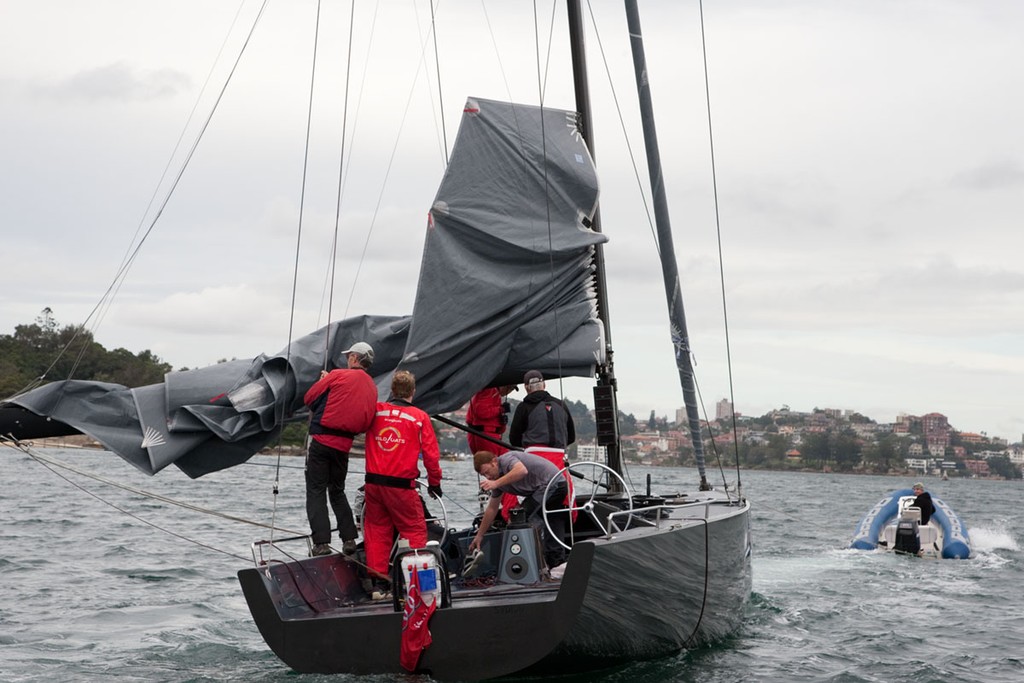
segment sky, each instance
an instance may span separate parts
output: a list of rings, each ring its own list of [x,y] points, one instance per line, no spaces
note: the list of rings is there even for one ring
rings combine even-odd
[[[0,234],[0,334],[35,320],[46,306],[60,325],[86,322],[105,348],[148,349],[178,369],[275,352],[331,319],[363,314],[408,314],[412,308],[425,222],[466,97],[478,96],[572,109],[562,3],[437,2],[435,47],[427,2],[357,3],[351,49],[347,3],[323,3],[319,17],[313,0],[269,1],[225,90],[220,92],[261,6],[260,2],[0,0]],[[902,414],[944,413],[955,428],[1019,441],[1024,430],[1024,79],[1024,4],[1013,0],[709,0],[702,6],[690,0],[639,3],[665,180],[700,397],[712,418],[717,400],[731,396],[740,414],[758,416],[778,407],[847,409],[889,423]],[[650,412],[673,418],[681,405],[656,248],[642,198],[649,194],[623,3],[602,1],[585,10],[598,165],[620,408],[646,419]],[[572,379],[549,390],[590,403],[588,384]],[[327,275],[337,214],[339,249],[333,288]],[[144,233],[144,241],[123,281],[114,278]],[[96,307],[107,290],[115,294],[109,306]]]

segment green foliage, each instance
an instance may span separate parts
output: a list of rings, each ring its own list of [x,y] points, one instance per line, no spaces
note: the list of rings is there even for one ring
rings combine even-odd
[[[620,436],[627,436],[634,435],[638,432],[637,421],[635,416],[631,414],[626,414],[619,411],[620,431]]]
[[[902,438],[894,434],[886,434],[864,448],[862,454],[865,467],[870,471],[881,474],[888,473],[893,467],[901,466],[908,449],[908,439]]]
[[[989,458],[988,461],[989,470],[1009,480],[1020,479],[1023,477],[1020,469],[1010,461],[1008,456],[1002,455]]]
[[[596,435],[596,424],[589,407],[584,402],[565,398],[564,402],[573,420],[577,436],[577,441],[586,438],[594,438]]]
[[[284,425],[281,435],[280,440],[283,445],[292,446],[304,446],[308,430],[308,423],[304,420],[290,422]]]
[[[47,307],[33,324],[17,325],[13,334],[0,335],[0,398],[13,395],[39,382],[70,378],[108,382],[134,387],[159,382],[173,368],[148,350],[135,354],[123,348],[108,351],[94,340],[92,333],[80,325],[59,326]]]
[[[596,437],[596,424],[590,407],[582,401],[565,398],[564,401],[573,419],[577,438],[577,442],[592,440]],[[625,436],[637,433],[637,419],[631,414],[626,414],[619,410],[618,415],[619,419],[620,435]]]

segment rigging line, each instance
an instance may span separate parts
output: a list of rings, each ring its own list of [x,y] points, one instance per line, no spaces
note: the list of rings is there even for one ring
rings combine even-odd
[[[97,495],[54,469],[45,460],[23,448],[19,447],[20,450],[36,460],[52,473],[78,489],[102,503],[146,525],[172,536],[206,549],[226,555],[230,557],[244,561],[246,558],[186,536],[152,522],[120,506]]]
[[[351,74],[355,13],[355,2],[350,4],[349,44],[347,54],[342,138],[341,142],[342,148],[339,158],[339,174],[336,205],[336,223],[329,257],[328,274],[325,278],[326,294],[322,294],[318,315],[318,325],[324,308],[323,299],[328,298],[327,325],[333,317],[333,297],[335,286],[336,263],[341,210],[347,178],[351,167],[351,159],[354,152],[358,122],[364,88],[360,87],[359,94],[355,107],[356,116],[353,121],[351,135],[347,135],[350,94]],[[375,6],[368,33],[369,37],[361,80],[363,86],[367,82],[373,38],[380,6],[379,2]],[[348,158],[346,163],[345,151],[348,138],[351,138],[351,148],[348,152]],[[352,288],[354,292],[358,275],[352,281]],[[348,306],[341,317],[347,317]]]
[[[154,203],[159,189],[166,177],[171,164],[178,150],[212,76],[214,67],[219,61],[227,41],[240,15],[244,0],[242,0],[225,37],[198,96],[161,175],[133,236],[129,243],[113,281],[83,324],[76,326],[76,331],[56,356],[40,377],[30,381],[22,388],[9,397],[16,396],[40,385],[42,381],[68,351],[81,334],[86,330],[88,321],[96,314],[97,319],[92,326],[92,330],[97,330],[103,315],[104,301],[108,309],[123,280],[122,273],[130,263],[129,256],[132,252],[131,248],[145,223],[145,219]],[[68,378],[72,377],[80,364],[88,345],[84,343],[68,373]]]
[[[0,438],[0,444],[21,451],[41,464],[66,470],[80,476],[141,496],[200,513],[261,528],[272,529],[270,525],[260,522],[231,515],[206,508],[114,481],[98,475],[84,471],[55,459],[34,451],[26,444],[9,435]],[[277,530],[300,536],[302,533],[285,528],[277,528]]]
[[[440,95],[442,90],[439,76],[437,86],[439,97],[439,105],[436,110],[433,103],[428,94],[433,92],[434,87],[432,82],[429,68],[425,68],[424,73],[428,98],[430,104],[429,109],[436,132],[439,127],[442,133],[436,135],[440,155],[442,159],[442,171],[447,170],[448,160],[448,155],[444,117],[443,99]],[[432,42],[434,46],[435,64],[439,75],[440,71],[437,59],[437,43],[434,22],[434,6],[431,4],[431,22],[427,29],[422,33],[424,37],[420,58],[426,63],[426,55],[427,45]],[[421,35],[420,30],[420,21],[418,5],[414,3],[413,6],[415,10],[417,35]]]
[[[534,0],[533,5],[535,52],[541,133],[541,148],[543,164],[543,183],[545,190],[545,217],[547,229],[548,247],[549,283],[555,283],[555,272],[554,263],[549,170],[548,166],[546,124],[544,113],[544,77],[542,69],[539,22],[539,17],[536,0]],[[561,343],[555,347],[559,387],[559,397],[564,400],[565,394],[564,381],[562,375]],[[553,305],[555,339],[560,339],[560,317],[558,313],[558,302],[554,300]],[[567,413],[569,408],[565,407]]]
[[[495,34],[491,24],[490,19],[484,0],[481,0],[481,6],[483,13],[489,36],[490,36],[498,67],[505,89],[508,101],[513,102],[511,87],[508,78],[503,67],[503,63]]]
[[[432,29],[435,63],[435,67],[437,75],[437,83],[440,115],[441,119],[441,127],[445,164],[446,168],[449,161],[449,155],[445,119],[445,109],[443,101],[443,92],[441,84],[441,74],[439,62],[438,45],[436,30],[436,6],[434,2],[430,2],[431,14],[431,25]]]
[[[424,66],[424,54],[426,50],[426,41],[429,37],[421,41],[420,58],[404,108],[396,137],[389,156],[385,173],[366,235],[353,280],[353,285],[346,303],[345,312],[346,318],[350,308],[356,287],[368,249],[371,238],[375,228],[377,218],[380,212],[389,177],[393,168],[402,132],[407,121],[415,90],[415,85]]]
[[[732,417],[737,478],[737,486],[740,487],[740,473],[738,427],[736,418],[735,401],[727,302],[722,241],[720,209],[715,158],[707,53],[705,27],[703,8],[703,0],[698,1],[699,8],[707,111],[709,140],[717,242],[719,258],[721,290],[728,377],[730,400],[733,406]]]
[[[660,245],[644,186],[624,119],[622,111],[612,77],[607,57],[591,4],[588,0],[587,7],[590,14],[592,25],[614,104],[614,108],[618,116],[622,133],[637,184],[638,189],[657,252],[660,257]]]
[[[732,497],[728,490],[728,484],[722,462],[721,454],[718,449],[711,427],[711,425],[697,378],[695,369],[692,375],[694,384],[694,388],[697,395],[699,405],[704,415],[704,422],[708,429],[710,439],[711,447],[714,453],[716,461],[718,465],[724,488],[728,498],[731,500]],[[734,441],[736,441],[736,437],[734,432]]]
[[[687,639],[686,643],[692,643],[693,639],[696,635],[702,622],[707,605],[709,586],[710,563],[709,556],[709,548],[710,544],[709,533],[709,526],[707,518],[698,520],[703,523],[705,541],[704,558],[704,574],[703,593],[700,611],[693,630],[691,634]]]
[[[248,466],[271,467],[279,467],[283,469],[304,469],[304,466],[288,465],[277,465],[273,463],[266,463],[246,461],[235,466]]]
[[[122,258],[122,266],[130,254],[131,246],[138,237],[140,232],[145,224],[145,219],[154,205],[159,190],[167,176],[173,161],[182,145],[186,134],[193,120],[210,83],[215,69],[220,62],[229,38],[233,32],[245,4],[245,0],[241,0],[225,36],[213,61],[171,153],[136,228],[135,232]],[[97,330],[120,288],[120,284],[108,300],[108,304],[105,311],[100,314],[92,329]]]
[[[296,299],[306,192],[307,187],[313,104],[316,76],[318,48],[320,33],[320,19],[322,3],[318,0],[316,10],[309,85],[309,96],[307,108],[307,119],[297,227],[296,231],[295,254],[287,339],[285,354],[285,366],[290,367],[291,344],[293,339]],[[280,487],[280,475],[282,452],[282,441],[284,425],[284,413],[286,409],[283,403],[275,407],[275,423],[279,428],[277,436],[277,465],[272,486],[271,537],[272,542],[275,527],[278,498]]]
[[[550,74],[551,68],[550,66],[554,39],[554,31],[556,15],[557,2],[553,2],[551,18],[549,22],[549,30],[544,71],[544,78],[541,87],[541,96],[542,102],[546,95],[547,79]]]
[[[83,328],[102,307],[103,302],[107,300],[126,277],[141,248],[155,227],[178,185],[217,109],[259,22],[265,8],[269,0],[264,0],[263,4],[260,9],[228,75],[214,103],[212,110],[203,124],[186,157],[150,224],[142,237],[118,270],[113,280],[96,305],[89,314],[83,324]]]
[[[294,331],[294,319],[297,289],[305,201],[308,177],[312,114],[317,64],[321,4],[318,0],[315,20],[313,49],[309,85],[309,97],[307,109],[307,119],[298,216],[298,221],[296,233],[295,253],[286,353],[286,363],[290,361],[291,344]]]
[[[338,238],[340,231],[340,218],[345,176],[348,166],[345,162],[350,80],[352,60],[352,50],[355,15],[355,4],[353,1],[350,5],[350,17],[343,103],[341,141],[339,157],[338,176],[336,194],[336,208],[331,250],[331,258],[329,270],[329,281],[327,313],[323,370],[327,368],[330,345],[330,323],[332,319],[337,257]]]

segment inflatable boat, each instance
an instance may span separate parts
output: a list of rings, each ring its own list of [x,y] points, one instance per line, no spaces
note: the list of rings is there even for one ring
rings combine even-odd
[[[895,490],[878,502],[860,521],[850,547],[854,549],[868,550],[883,549],[910,555],[947,559],[967,559],[970,555],[970,545],[967,528],[953,510],[939,498],[932,496],[932,502],[935,509],[927,524],[921,524],[921,510],[913,505],[915,498],[912,488]]]

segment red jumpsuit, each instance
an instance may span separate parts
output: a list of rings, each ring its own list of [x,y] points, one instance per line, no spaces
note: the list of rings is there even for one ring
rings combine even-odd
[[[440,453],[429,415],[400,398],[388,402],[378,402],[376,415],[366,437],[366,484],[364,493],[363,528],[367,565],[373,572],[386,576],[395,531],[409,542],[412,549],[426,546],[427,534],[423,504],[415,486],[415,480],[420,474],[418,464],[421,453],[430,486],[441,486]]]
[[[497,387],[489,387],[479,391],[470,400],[466,418],[467,425],[496,438],[501,439],[505,430],[507,418],[503,410],[503,397]],[[509,450],[505,447],[467,432],[467,439],[471,454],[485,449],[499,456]],[[501,515],[508,522],[510,510],[519,505],[519,498],[513,494],[504,494],[501,503]]]
[[[505,422],[502,407],[503,398],[496,387],[483,389],[475,394],[470,400],[466,418],[467,425],[500,440],[505,430]],[[470,433],[466,435],[471,453],[485,450],[501,455],[509,449],[504,447]]]

